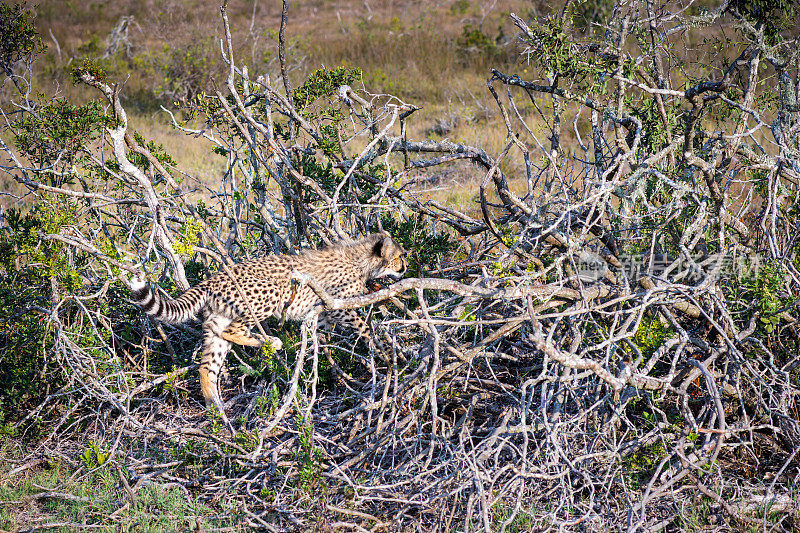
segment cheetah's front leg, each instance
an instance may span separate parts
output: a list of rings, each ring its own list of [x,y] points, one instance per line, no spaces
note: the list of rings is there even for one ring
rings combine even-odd
[[[364,340],[369,350],[377,350],[382,356],[386,357],[386,350],[383,344],[376,334],[374,336],[372,329],[368,323],[361,319],[361,318],[354,310],[332,310],[325,313],[322,317],[323,324],[329,324],[336,323],[344,326],[352,331],[360,338]]]

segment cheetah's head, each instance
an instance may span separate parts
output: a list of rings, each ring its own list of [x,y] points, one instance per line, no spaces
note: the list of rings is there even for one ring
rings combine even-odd
[[[367,238],[369,243],[372,256],[376,263],[370,275],[370,279],[375,279],[387,277],[397,280],[401,278],[405,273],[407,268],[406,251],[386,232],[380,232]]]

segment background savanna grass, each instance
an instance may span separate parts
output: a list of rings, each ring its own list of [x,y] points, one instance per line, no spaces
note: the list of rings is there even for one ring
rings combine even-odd
[[[286,40],[287,74],[291,87],[298,87],[315,69],[342,66],[361,69],[363,87],[370,93],[389,93],[422,108],[408,123],[409,138],[445,139],[482,148],[491,155],[498,155],[506,145],[502,119],[485,85],[493,68],[529,79],[537,74],[522,51],[508,13],[514,12],[526,19],[549,14],[553,8],[545,1],[506,0],[488,3],[468,0],[436,1],[290,1]],[[121,93],[134,128],[146,139],[161,144],[178,163],[178,168],[216,190],[226,162],[211,153],[211,144],[174,130],[162,105],[183,119],[185,104],[197,95],[224,85],[227,68],[218,51],[222,30],[217,4],[173,1],[69,2],[43,1],[37,7],[37,24],[48,48],[38,63],[37,83],[49,94],[53,89],[74,103],[96,97],[84,86],[71,83],[70,69],[85,58],[92,58],[124,87]],[[235,57],[255,75],[267,74],[274,80],[280,79],[277,45],[282,3],[253,0],[229,4]],[[468,165],[453,164],[439,181],[427,179],[413,187],[431,198],[470,210],[480,173]],[[676,71],[682,72],[681,59],[687,52],[700,57],[699,65],[712,64],[723,49],[695,38],[690,42],[675,38]],[[530,122],[544,149],[548,150],[551,125],[530,117],[553,105],[549,98],[540,95],[518,107],[522,117]],[[581,5],[578,20],[586,33],[602,31],[596,23],[611,12],[613,3],[605,0]],[[566,113],[571,122],[562,124],[561,146],[580,151],[579,134],[586,141],[589,117]],[[524,173],[521,160],[514,151],[501,162],[515,190],[527,187],[516,178]],[[690,9],[698,13],[714,4],[710,1],[695,2]],[[708,72],[683,72],[687,82]],[[109,38],[121,27],[125,27],[116,41]],[[710,38],[719,31],[715,28],[705,29]],[[13,190],[17,184],[2,183]]]
[[[485,86],[491,68],[523,73],[528,67],[519,64],[519,49],[508,13],[515,12],[527,17],[550,10],[546,3],[515,0],[491,3],[463,0],[443,2],[348,1],[290,1],[286,45],[287,73],[292,88],[299,86],[315,69],[342,66],[361,69],[363,87],[370,93],[389,93],[422,108],[409,123],[409,138],[446,139],[470,145],[481,145],[489,153],[503,150],[502,121]],[[210,144],[175,131],[161,105],[183,118],[184,104],[198,93],[212,91],[224,83],[227,65],[219,58],[219,37],[223,35],[217,6],[206,2],[131,1],[90,3],[43,1],[37,8],[37,25],[48,48],[38,63],[36,81],[48,94],[54,90],[74,103],[97,97],[70,80],[70,68],[86,58],[92,58],[125,88],[120,92],[134,128],[145,138],[163,145],[178,163],[178,167],[215,189],[226,162],[210,152]],[[267,74],[275,81],[280,75],[277,47],[281,2],[231,2],[228,9],[237,61],[245,63],[254,75]],[[449,174],[448,189],[444,195],[435,186],[428,191],[434,198],[463,205],[476,188],[463,185],[477,175],[470,166],[456,165]],[[127,25],[115,47],[109,37],[127,16]],[[453,183],[466,191],[453,191]]]

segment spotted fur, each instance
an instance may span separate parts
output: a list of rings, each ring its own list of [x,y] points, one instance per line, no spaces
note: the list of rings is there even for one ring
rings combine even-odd
[[[266,339],[250,330],[269,317],[292,320],[302,320],[322,302],[309,286],[291,282],[292,275],[297,272],[309,275],[332,296],[340,298],[354,297],[367,293],[367,281],[385,277],[399,279],[406,271],[405,251],[386,233],[382,232],[352,243],[341,244],[295,256],[281,255],[267,256],[229,267],[233,277],[222,271],[185,292],[177,299],[161,296],[150,289],[142,273],[129,281],[133,299],[149,315],[165,323],[179,324],[203,314],[203,346],[200,370],[201,387],[207,406],[215,406],[225,419],[224,411],[218,388],[218,377],[232,344],[260,346],[268,339],[277,350],[281,348],[280,340],[273,337]],[[369,327],[352,311],[334,310],[323,313],[322,320],[340,322],[364,337]]]

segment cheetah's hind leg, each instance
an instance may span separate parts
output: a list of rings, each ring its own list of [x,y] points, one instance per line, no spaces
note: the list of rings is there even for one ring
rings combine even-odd
[[[220,395],[218,379],[228,353],[232,346],[231,342],[222,338],[223,329],[230,324],[231,320],[219,315],[207,317],[203,324],[203,348],[199,372],[200,376],[201,390],[204,397],[207,409],[211,410],[216,409],[232,436],[236,434],[233,426],[225,414],[224,405]]]
[[[257,333],[253,333],[242,321],[237,320],[232,323],[222,332],[221,337],[226,340],[234,344],[245,346],[262,347],[267,340],[276,351],[282,349],[282,342],[279,338],[268,335],[265,337]]]

